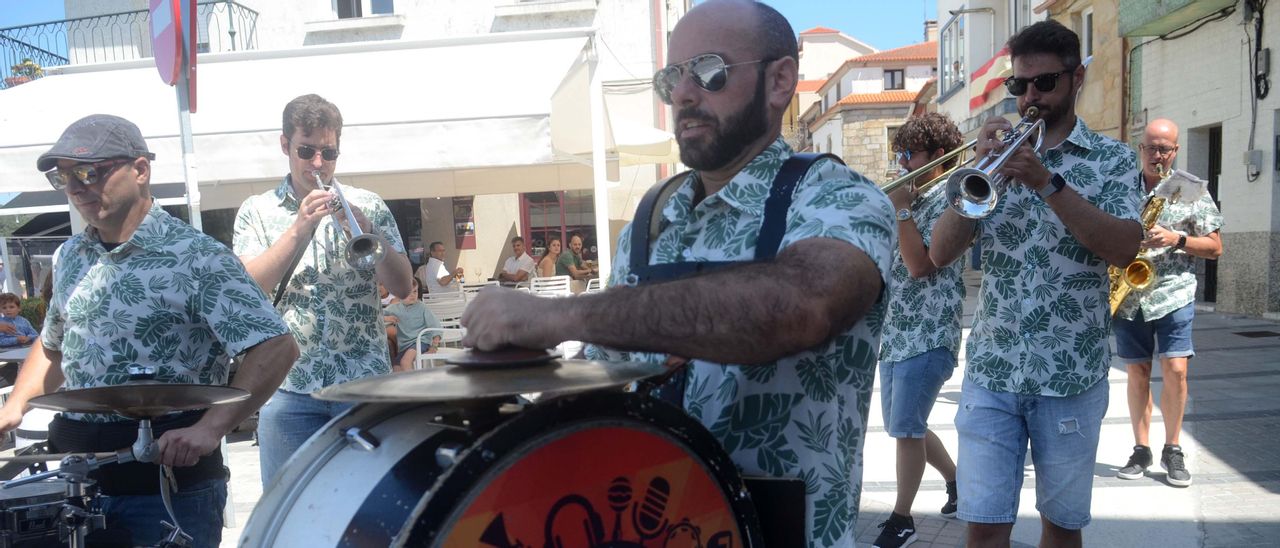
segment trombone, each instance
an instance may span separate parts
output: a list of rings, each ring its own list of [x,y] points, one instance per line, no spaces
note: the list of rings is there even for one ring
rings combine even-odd
[[[933,169],[962,155],[976,145],[976,138],[916,169],[880,186],[880,190],[886,194],[890,194],[905,184],[912,183],[923,175],[930,173]],[[917,192],[923,194],[938,183],[946,179],[958,169],[974,161],[972,156],[961,161],[940,175],[921,185],[915,185]]]
[[[1039,110],[1035,107],[1029,107],[1024,118],[1001,138],[1005,146],[999,155],[989,154],[983,158],[972,168],[960,168],[949,175],[947,182],[947,200],[960,216],[972,219],[981,219],[991,215],[1007,187],[1008,177],[996,173],[1007,161],[1034,133],[1036,138],[1034,148],[1038,153],[1043,143],[1044,121],[1038,118]]]
[[[373,270],[385,255],[386,247],[381,236],[363,233],[356,220],[336,178],[332,179],[328,189],[323,183],[320,171],[312,171],[318,189],[332,192],[334,196],[329,206],[336,218],[341,210],[342,218],[337,220],[345,219],[346,223],[344,229],[347,239],[344,257],[348,265],[355,269],[365,271]]]

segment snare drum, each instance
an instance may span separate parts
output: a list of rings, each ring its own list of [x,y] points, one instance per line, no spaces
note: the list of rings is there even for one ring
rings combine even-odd
[[[761,546],[754,508],[732,462],[705,428],[677,408],[639,394],[596,392],[559,397],[520,409],[461,409],[440,404],[368,403],[355,406],[322,429],[299,449],[260,499],[240,539],[240,546],[466,546],[732,547]]]
[[[0,490],[0,547],[31,547],[66,546],[59,541],[58,518],[66,498],[66,484],[62,479],[28,484]]]

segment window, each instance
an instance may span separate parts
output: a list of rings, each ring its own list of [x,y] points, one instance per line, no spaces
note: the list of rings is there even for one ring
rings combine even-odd
[[[366,12],[372,15],[389,15],[394,14],[394,0],[336,0],[338,19],[357,18],[363,17]]]
[[[939,96],[944,97],[963,86],[967,77],[964,57],[965,37],[965,15],[961,14],[952,17],[944,26],[940,35],[940,64],[941,72]]]
[[[337,0],[338,19],[358,18],[363,16],[362,11],[361,0]]]
[[[1078,34],[1080,35],[1082,48],[1082,60],[1087,59],[1093,55],[1093,40],[1094,36],[1093,21],[1094,10],[1091,6],[1081,12],[1081,27]]]
[[[833,139],[830,135],[827,137],[827,141],[826,152],[830,153],[834,153]]]
[[[899,170],[899,166],[897,161],[896,154],[893,148],[893,143],[897,132],[900,126],[886,126],[886,143],[888,167],[886,170],[887,173],[897,173]]]
[[[900,90],[905,89],[904,74],[904,69],[896,69],[894,70],[885,70],[883,74],[884,86],[884,90]]]
[[[597,251],[596,244],[593,191],[579,191],[521,193],[522,209],[521,213],[523,233],[527,239],[530,254],[539,259],[544,254],[551,238],[561,239],[563,252],[568,250],[568,235],[575,232],[581,234],[584,240],[583,259],[595,261]]]
[[[1031,24],[1031,8],[1029,0],[1009,0],[1009,19],[1010,25],[1009,36],[1013,35],[1023,28]]]

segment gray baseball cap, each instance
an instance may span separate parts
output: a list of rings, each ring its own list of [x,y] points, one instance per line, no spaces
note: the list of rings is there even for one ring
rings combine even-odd
[[[93,114],[76,121],[69,126],[50,150],[40,156],[37,162],[38,171],[44,172],[54,168],[60,158],[80,162],[96,162],[116,158],[134,158],[146,156],[149,160],[155,160],[155,155],[150,152],[137,126],[124,118],[105,114]]]

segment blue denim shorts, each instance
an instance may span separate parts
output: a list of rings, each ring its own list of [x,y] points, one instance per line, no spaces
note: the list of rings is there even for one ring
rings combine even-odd
[[[959,439],[957,482],[959,491],[958,519],[979,523],[1013,523],[1016,519],[1024,476],[1024,464],[1029,442],[1035,472],[1036,510],[1057,526],[1071,530],[1082,529],[1089,523],[1093,477],[1101,424],[1108,405],[1109,387],[1105,379],[1080,394],[1068,397],[1032,396],[990,391],[965,378],[960,404],[955,420]]]
[[[927,419],[943,384],[952,376],[956,364],[954,354],[948,348],[940,347],[898,362],[881,362],[879,371],[882,409],[886,431],[893,438],[924,438],[927,427]]]
[[[1192,327],[1194,316],[1194,304],[1190,303],[1160,318],[1148,321],[1143,318],[1141,312],[1131,321],[1116,317],[1113,321],[1113,330],[1115,334],[1118,357],[1126,364],[1151,362],[1153,357],[1166,358],[1191,357],[1195,355],[1192,338]]]

